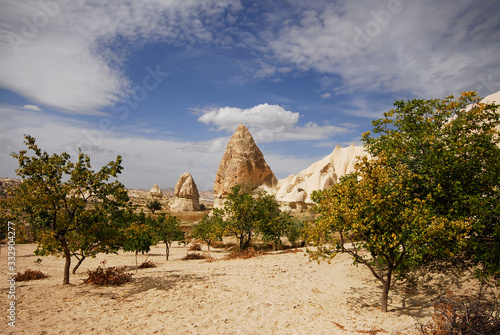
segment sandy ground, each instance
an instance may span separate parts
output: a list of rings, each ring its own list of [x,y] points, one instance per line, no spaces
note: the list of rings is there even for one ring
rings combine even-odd
[[[413,286],[396,283],[390,294],[389,313],[380,313],[379,300],[381,287],[366,268],[353,266],[350,257],[341,253],[330,264],[310,262],[303,252],[268,254],[249,259],[221,260],[226,253],[218,248],[210,253],[217,261],[193,260],[187,261],[180,259],[187,254],[187,247],[173,245],[169,261],[165,260],[163,244],[159,244],[146,255],[139,255],[139,264],[147,258],[158,264],[157,268],[141,269],[135,274],[135,256],[132,252],[113,255],[100,254],[96,259],[87,259],[75,275],[71,276],[70,285],[62,285],[63,258],[43,257],[38,265],[33,251],[36,245],[16,245],[16,263],[18,273],[28,269],[39,270],[50,275],[48,279],[15,283],[16,318],[15,328],[8,326],[7,314],[9,286],[7,280],[7,252],[4,244],[0,255],[1,287],[1,334],[228,334],[396,334],[411,334],[417,319],[427,321],[432,311],[432,302],[449,289],[457,293],[470,291],[479,286],[465,273],[432,276]],[[105,259],[108,266],[127,266],[134,274],[133,281],[122,286],[99,287],[82,283],[88,269],[95,269]]]

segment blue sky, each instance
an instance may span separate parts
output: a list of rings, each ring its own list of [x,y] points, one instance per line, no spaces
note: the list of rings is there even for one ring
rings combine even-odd
[[[0,0],[0,177],[15,177],[16,162],[9,154],[23,149],[23,134],[34,135],[42,148],[50,152],[67,152],[75,156],[79,146],[90,155],[95,169],[121,154],[124,167],[120,180],[129,188],[172,187],[184,171],[191,172],[200,190],[212,189],[216,171],[230,136],[241,121],[247,125],[278,179],[300,171],[330,153],[336,145],[360,144],[360,134],[371,129],[371,121],[390,109],[394,100],[441,97],[467,90],[478,90],[482,97],[500,90],[500,26],[498,1],[366,0],[351,1],[287,0],[276,1],[216,0],[75,1],[61,0],[22,1]]]

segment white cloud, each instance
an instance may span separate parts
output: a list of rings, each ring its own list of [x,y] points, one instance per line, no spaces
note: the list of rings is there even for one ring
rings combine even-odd
[[[128,128],[124,134],[118,128],[113,132],[96,129],[94,124],[81,121],[76,121],[69,116],[63,115],[58,117],[42,112],[37,112],[17,107],[7,106],[0,106],[0,116],[2,120],[0,124],[0,177],[16,177],[15,172],[18,163],[9,154],[26,149],[23,140],[24,134],[28,134],[36,138],[40,147],[50,153],[57,153],[68,152],[72,158],[76,158],[78,147],[90,156],[93,168],[97,169],[108,162],[115,159],[117,155],[122,155],[124,169],[119,179],[128,188],[148,188],[156,183],[162,187],[173,187],[182,173],[188,171],[192,174],[199,189],[204,190],[212,189],[217,169],[227,143],[228,138],[217,138],[210,141],[199,142],[189,141],[184,142],[168,139],[151,139],[139,134],[131,134]]]
[[[120,69],[121,55],[110,51],[114,40],[118,36],[127,39],[127,47],[155,40],[169,40],[184,43],[211,41],[214,37],[211,29],[207,29],[207,20],[214,20],[227,10],[238,11],[242,5],[238,1],[228,0],[213,0],[200,2],[195,0],[175,1],[148,0],[144,1],[126,1],[112,0],[104,2],[92,1],[29,1],[3,0],[0,16],[0,87],[13,91],[39,104],[60,110],[74,113],[97,114],[100,108],[111,105],[128,94],[131,82],[125,77]]]
[[[83,121],[78,121],[68,115],[54,116],[45,112],[35,111],[18,107],[0,105],[0,163],[0,177],[16,177],[17,162],[9,154],[26,149],[23,143],[23,135],[28,134],[36,138],[41,149],[51,153],[61,153],[65,151],[75,158],[79,147],[91,157],[92,167],[96,169],[121,155],[124,169],[118,179],[129,188],[148,188],[157,183],[162,188],[174,186],[180,176],[187,171],[192,174],[200,190],[212,190],[219,163],[229,140],[229,136],[219,137],[203,141],[181,141],[169,139],[151,139],[138,132],[131,133],[130,127],[116,128],[113,132],[96,129],[94,124]],[[265,159],[278,178],[283,178],[293,173],[297,173],[322,157],[314,157],[284,156],[280,153],[266,152]],[[276,138],[301,139],[326,138],[337,131],[336,127],[320,126],[314,124],[298,127],[288,120],[289,128],[284,127],[282,135],[269,133]],[[271,129],[263,125],[256,133],[251,129],[253,136],[266,140],[263,134]],[[328,150],[334,149],[332,144]]]
[[[288,111],[278,105],[271,105],[264,103],[248,109],[244,109],[233,107],[227,107],[206,111],[198,120],[206,124],[213,124],[217,130],[224,130],[230,133],[234,132],[237,127],[240,123],[244,123],[249,129],[257,142],[291,141],[302,140],[320,140],[351,131],[349,128],[327,125],[320,126],[312,122],[307,123],[303,126],[297,125],[300,117],[299,113]]]
[[[348,90],[409,92],[413,95],[439,96],[464,90],[479,89],[482,95],[493,93],[492,88],[500,82],[500,73],[495,74],[489,89],[482,79],[499,67],[500,36],[497,14],[499,7],[498,1],[490,0],[478,4],[465,1],[434,1],[430,0],[412,1],[407,0],[381,1],[364,0],[332,3],[321,1],[321,8],[304,11],[300,19],[283,25],[279,31],[268,39],[269,48],[280,60],[293,63],[305,70],[313,69],[317,71],[341,76]]]
[[[23,108],[26,109],[34,111],[41,111],[43,110],[39,107],[35,105],[24,105]]]
[[[322,100],[323,99],[327,99],[331,97],[331,94],[329,93],[325,93],[321,95]]]

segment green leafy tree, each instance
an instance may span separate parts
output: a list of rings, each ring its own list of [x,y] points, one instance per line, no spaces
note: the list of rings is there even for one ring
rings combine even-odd
[[[128,219],[125,221],[132,222],[131,224],[124,228],[122,233],[124,238],[123,245],[123,250],[126,251],[135,252],[136,272],[138,271],[138,253],[149,253],[151,246],[155,245],[158,241],[156,236],[156,232],[154,224],[154,220],[144,214],[142,211],[137,214],[130,211],[127,213]]]
[[[251,192],[242,189],[241,185],[236,185],[230,190],[232,190],[224,204],[224,212],[226,216],[224,223],[224,229],[227,234],[234,235],[239,241],[239,251],[240,253],[250,245],[250,242],[257,228],[260,213],[258,212],[255,199],[253,197]]]
[[[185,238],[185,233],[180,229],[181,220],[174,216],[169,215],[167,218],[164,214],[160,214],[152,223],[153,224],[153,228],[158,240],[163,240],[165,244],[166,250],[166,260],[170,259],[169,258],[169,254],[171,245],[173,241],[183,241]]]
[[[292,224],[292,220],[291,215],[287,212],[282,212],[279,207],[279,205],[274,196],[267,194],[259,194],[259,197],[256,201],[257,212],[262,214],[258,221],[258,231],[264,241],[268,242],[272,242],[274,246],[274,250],[278,250],[278,246],[282,244],[281,238],[287,234]]]
[[[78,262],[72,269],[72,273],[75,274],[77,270],[86,258],[95,258],[98,253],[117,253],[123,245],[123,237],[120,233],[122,228],[128,224],[125,220],[124,210],[117,208],[110,208],[105,211],[102,207],[101,210],[90,211],[83,214],[80,218],[80,226],[78,230],[69,231],[66,235],[66,240],[72,256],[76,258]],[[61,246],[49,230],[38,231],[38,240],[39,244],[34,253],[39,256],[55,254],[62,254],[63,250]]]
[[[225,201],[224,212],[225,217],[224,224],[224,230],[226,234],[233,235],[239,239],[239,251],[240,253],[249,246],[253,236],[257,235],[261,235],[263,239],[274,243],[276,248],[281,241],[281,237],[285,235],[290,223],[290,219],[289,215],[280,211],[278,204],[273,196],[259,192],[254,193],[249,190],[254,188],[242,188],[241,185],[235,185]]]
[[[305,245],[305,242],[303,237],[305,229],[305,225],[304,220],[296,217],[290,216],[291,221],[286,232],[286,236],[289,242],[294,246],[299,239],[303,239],[302,240],[301,244]]]
[[[473,224],[468,241],[467,250],[476,262],[480,264],[484,275],[491,275],[500,280],[500,196],[500,154],[499,141],[500,119],[499,106],[494,104],[483,104],[474,92],[467,92],[456,98],[452,96],[443,99],[396,101],[394,109],[384,114],[384,118],[374,121],[374,129],[362,136],[368,153],[374,157],[385,156],[389,166],[405,165],[412,173],[412,197],[424,201],[439,215],[454,220],[473,218]]]
[[[72,246],[67,242],[71,234],[77,239],[95,229],[100,232],[99,226],[106,223],[98,219],[99,215],[94,215],[95,220],[88,219],[96,213],[103,213],[110,210],[128,205],[128,195],[123,185],[117,181],[109,181],[114,178],[122,171],[121,160],[120,156],[97,171],[92,170],[89,157],[80,151],[77,162],[71,162],[70,155],[66,153],[50,155],[37,146],[33,137],[26,135],[24,143],[35,154],[29,157],[27,149],[11,155],[19,161],[19,168],[15,171],[24,181],[13,191],[12,210],[24,218],[35,232],[45,234],[50,234],[58,244],[58,248],[53,248],[42,239],[40,248],[57,253],[61,252],[65,256],[64,275],[63,284],[69,284]]]
[[[211,215],[205,214],[199,223],[195,224],[192,231],[191,236],[194,238],[199,239],[203,241],[207,244],[208,250],[210,252],[210,245],[212,241],[222,241],[224,233],[223,216],[223,211],[220,209],[214,209]]]
[[[162,209],[162,205],[160,201],[158,199],[154,199],[154,200],[147,202],[146,206],[154,215],[155,211],[160,210]]]
[[[445,247],[448,241],[458,241],[463,240],[470,223],[466,220],[451,221],[444,217],[436,215],[428,204],[428,199],[421,200],[413,196],[413,174],[403,165],[395,167],[387,165],[384,157],[374,160],[365,159],[356,165],[356,172],[341,179],[340,183],[327,190],[313,192],[312,198],[317,204],[316,210],[320,215],[315,224],[309,226],[307,234],[319,247],[314,251],[308,251],[312,259],[330,259],[340,251],[352,255],[355,264],[363,264],[370,270],[374,277],[382,283],[381,310],[386,313],[389,292],[395,270],[401,276],[422,262],[423,256],[450,253]]]

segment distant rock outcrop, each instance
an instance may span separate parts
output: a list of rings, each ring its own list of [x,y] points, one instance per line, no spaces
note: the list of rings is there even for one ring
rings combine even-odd
[[[170,210],[175,212],[186,211],[196,211],[200,210],[200,205],[199,200],[200,196],[197,187],[191,174],[186,171],[180,178],[177,183],[175,187],[175,198],[173,202],[170,206]]]
[[[224,198],[231,192],[231,188],[238,184],[247,187],[256,188],[262,185],[267,188],[275,188],[277,184],[277,179],[266,162],[263,155],[246,126],[240,124],[231,138],[227,146],[219,166],[215,179],[214,188],[215,206],[221,206]]]
[[[19,179],[9,178],[0,178],[0,200],[9,196],[9,192],[15,188],[17,188],[22,182],[23,181]]]
[[[163,194],[160,188],[156,183],[150,190],[149,193],[151,197],[156,199],[157,198],[162,198],[163,196]]]
[[[340,177],[354,171],[354,164],[357,156],[366,156],[363,146],[356,146],[352,145],[343,149],[337,145],[331,154],[319,161],[314,163],[306,169],[295,175],[291,175],[286,178],[279,181],[274,193],[278,202],[282,203],[282,209],[301,211],[306,209],[314,204],[310,197],[313,191],[326,189],[337,183]]]

